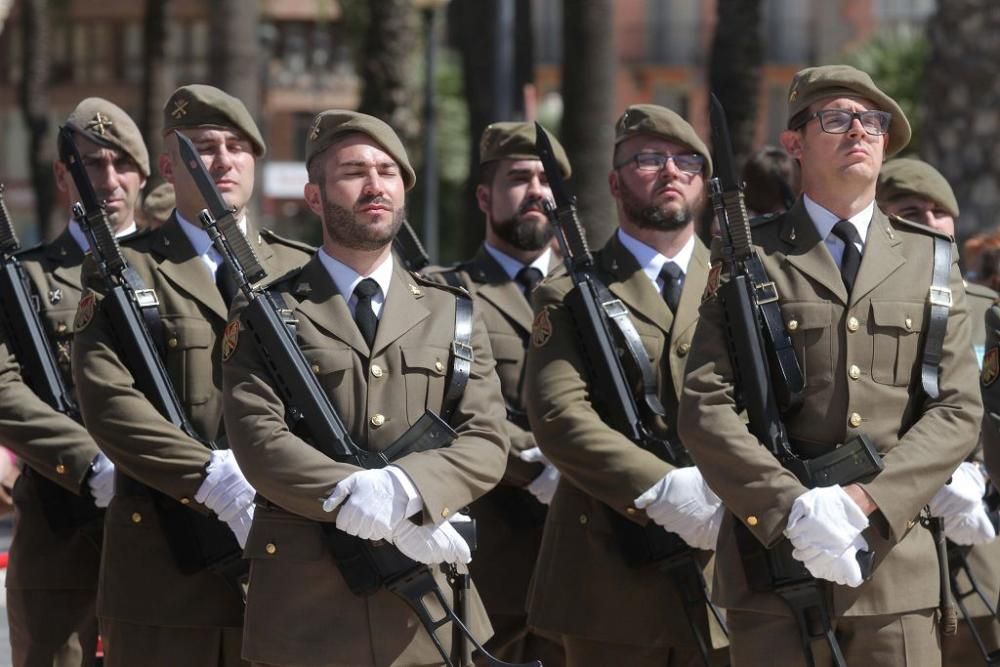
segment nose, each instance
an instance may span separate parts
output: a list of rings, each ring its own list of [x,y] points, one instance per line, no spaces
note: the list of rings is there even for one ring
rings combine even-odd
[[[530,180],[528,184],[527,193],[533,197],[531,198],[540,198],[546,195],[548,189],[547,185],[543,184],[539,175],[535,174]]]
[[[369,170],[368,176],[365,180],[362,193],[366,196],[378,196],[385,193],[385,184],[381,176],[376,168]]]
[[[660,178],[665,178],[666,174],[671,180],[679,177],[681,173],[680,169],[678,168],[675,160],[672,156],[668,156],[659,174]]]
[[[860,118],[856,117],[852,117],[850,126],[848,132],[849,136],[856,137],[860,137],[866,135],[867,133],[862,124]]]
[[[233,164],[233,157],[224,144],[217,149],[212,158],[212,164],[211,171],[217,175],[223,175],[231,169]]]

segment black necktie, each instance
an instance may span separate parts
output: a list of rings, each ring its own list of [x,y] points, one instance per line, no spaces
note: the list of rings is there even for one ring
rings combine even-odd
[[[531,266],[525,266],[519,270],[515,277],[515,281],[522,287],[525,297],[530,300],[530,295],[532,291],[543,278],[542,272],[538,268]]]
[[[377,282],[370,278],[365,278],[354,288],[354,294],[357,298],[355,309],[355,321],[370,349],[374,342],[378,321],[372,306],[372,297],[380,292],[380,288]]]
[[[684,281],[684,274],[679,265],[668,260],[663,266],[660,273],[660,277],[663,282],[662,295],[668,307],[675,314],[680,300]]]
[[[843,241],[845,245],[840,266],[843,281],[850,295],[861,263],[862,256],[861,252],[857,247],[861,242],[860,236],[855,226],[849,220],[839,220],[833,228],[832,232]]]
[[[231,306],[232,301],[238,290],[236,281],[229,266],[223,263],[218,266],[215,273],[216,285],[223,299],[227,309]]]

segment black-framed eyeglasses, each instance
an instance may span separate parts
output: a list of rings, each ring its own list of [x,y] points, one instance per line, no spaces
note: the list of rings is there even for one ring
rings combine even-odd
[[[825,109],[813,113],[805,117],[795,129],[799,129],[808,123],[812,118],[819,118],[822,131],[832,134],[840,134],[849,132],[855,118],[859,121],[867,134],[878,136],[888,133],[892,117],[891,113],[879,110],[868,110],[860,112],[856,112],[840,109]]]
[[[615,169],[619,169],[633,162],[639,172],[652,173],[661,171],[671,159],[672,159],[677,169],[684,173],[693,174],[701,173],[705,164],[705,159],[702,155],[693,153],[689,154],[669,154],[642,152],[626,159],[614,166]]]

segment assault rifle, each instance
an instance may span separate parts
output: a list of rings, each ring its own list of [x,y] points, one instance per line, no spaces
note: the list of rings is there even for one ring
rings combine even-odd
[[[457,434],[441,417],[429,410],[395,442],[384,451],[369,451],[357,445],[317,379],[296,340],[290,313],[280,296],[258,286],[267,274],[240,229],[233,213],[222,198],[188,138],[177,132],[182,157],[208,206],[199,216],[215,247],[223,257],[247,303],[240,322],[255,344],[285,402],[290,430],[303,434],[314,448],[333,460],[366,469],[381,469],[403,455],[449,445]],[[347,586],[356,596],[369,596],[384,588],[401,598],[412,610],[429,635],[447,667],[462,666],[445,649],[437,635],[439,629],[451,623],[452,629],[479,650],[493,667],[542,667],[538,661],[517,666],[500,661],[487,653],[447,602],[429,567],[404,556],[393,544],[383,541],[374,542],[350,535],[338,529],[335,523],[323,522],[322,526],[330,549]],[[445,613],[436,619],[426,602],[426,598],[433,598]],[[454,567],[448,574],[453,580],[461,577]]]
[[[72,393],[63,376],[53,351],[54,345],[39,315],[38,297],[33,295],[29,280],[17,256],[21,248],[4,199],[4,187],[0,183],[0,318],[9,346],[18,363],[23,381],[47,406],[81,424],[80,412]],[[103,516],[103,511],[96,507],[88,491],[78,496],[28,467],[47,522],[55,534],[67,537],[79,529]]]
[[[544,167],[555,202],[545,200],[544,207],[551,224],[555,227],[567,270],[574,285],[563,301],[574,320],[587,362],[593,405],[606,423],[637,445],[676,467],[690,466],[691,462],[682,445],[665,432],[658,432],[649,425],[663,422],[666,412],[659,398],[656,375],[625,305],[610,292],[597,271],[576,210],[575,201],[564,182],[550,142],[544,129],[536,122],[536,149]],[[669,573],[683,600],[687,619],[706,665],[710,665],[711,642],[704,637],[699,626],[699,607],[707,605],[724,631],[725,627],[721,614],[708,599],[706,584],[696,550],[676,534],[668,532],[652,521],[642,527],[613,511],[613,524],[626,561],[633,568],[657,562]],[[633,389],[636,385],[641,389],[641,400],[637,400]],[[624,356],[618,353],[619,346],[625,349]],[[621,356],[628,358],[627,368]]]
[[[393,240],[393,248],[397,257],[408,271],[418,273],[430,264],[430,259],[416,232],[408,221],[404,219],[401,226]]]
[[[67,166],[82,200],[73,205],[74,217],[89,239],[93,257],[106,292],[100,306],[114,326],[112,330],[116,346],[138,389],[164,418],[187,435],[210,449],[217,449],[215,444],[198,433],[183,410],[164,365],[154,333],[162,333],[158,299],[154,290],[146,288],[141,278],[125,259],[110,225],[103,205],[98,199],[68,127],[61,127],[59,135],[60,158]],[[220,575],[241,594],[250,566],[242,558],[242,551],[228,526],[212,517],[203,515],[168,496],[124,475],[116,470],[116,493],[123,495],[149,495],[153,499],[173,556],[181,572],[189,575],[207,568]]]
[[[722,106],[713,93],[711,100],[712,147],[716,176],[710,182],[711,199],[721,230],[723,271],[729,278],[720,285],[717,293],[724,305],[739,401],[747,412],[750,432],[807,488],[847,484],[875,477],[884,467],[872,441],[862,433],[828,453],[809,460],[795,455],[782,419],[782,412],[795,409],[804,384],[792,343],[782,321],[775,284],[769,279],[753,246],[749,220],[732,158],[728,128]],[[792,545],[785,537],[766,549],[740,520],[736,520],[736,536],[750,590],[775,593],[792,609],[808,664],[814,665],[811,642],[824,638],[838,667],[846,665],[832,628],[823,583],[811,576],[802,563],[792,557]],[[875,554],[869,551],[856,554],[864,578],[870,577]]]

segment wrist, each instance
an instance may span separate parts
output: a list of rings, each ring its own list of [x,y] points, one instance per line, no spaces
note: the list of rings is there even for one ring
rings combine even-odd
[[[858,484],[851,484],[843,488],[846,494],[850,497],[866,516],[869,516],[877,510],[878,506],[868,493]]]

